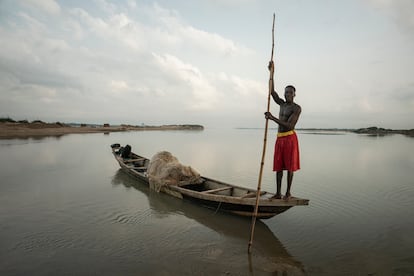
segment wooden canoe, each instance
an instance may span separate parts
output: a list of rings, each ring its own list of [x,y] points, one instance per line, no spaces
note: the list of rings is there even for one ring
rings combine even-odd
[[[175,185],[166,185],[161,188],[161,192],[171,195],[178,198],[190,200],[200,205],[220,211],[228,212],[237,215],[250,217],[253,215],[256,202],[256,190],[242,187],[226,183],[202,176],[202,182],[197,184]],[[270,218],[287,210],[294,206],[305,205],[309,205],[309,200],[293,197],[288,200],[278,199],[270,199],[275,194],[264,191],[261,191],[259,201],[257,218],[264,219]],[[122,170],[135,177],[141,180],[149,186],[147,170],[150,160],[133,152],[126,158],[122,157],[119,150],[122,147],[118,144],[111,145],[113,155],[118,162]]]

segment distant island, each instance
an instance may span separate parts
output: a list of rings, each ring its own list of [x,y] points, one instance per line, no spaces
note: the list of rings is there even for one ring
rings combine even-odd
[[[169,125],[153,126],[143,125],[137,126],[124,124],[118,125],[112,125],[105,123],[101,125],[97,124],[71,123],[63,123],[59,122],[51,123],[44,122],[40,120],[35,120],[31,122],[24,120],[16,121],[10,118],[0,118],[0,138],[21,138],[30,137],[53,136],[61,136],[66,134],[83,133],[104,133],[128,131],[140,131],[163,130],[194,130],[199,131],[205,128],[201,125],[186,124],[178,125]]]
[[[333,128],[302,128],[297,130],[310,131],[330,131],[334,132],[336,131],[351,132],[359,134],[364,134],[374,136],[382,136],[396,134],[400,134],[412,137],[414,137],[414,129],[405,130],[401,129],[400,130],[390,129],[381,128],[374,126],[371,127],[355,129]]]
[[[295,130],[302,131],[306,131],[313,134],[326,134],[330,133],[334,134],[340,132],[350,132],[358,134],[362,134],[372,136],[383,136],[387,135],[398,134],[414,137],[414,129],[406,129],[408,130],[400,129],[397,130],[393,129],[389,129],[381,128],[374,126],[373,127],[361,128],[357,129],[343,128],[298,128]],[[261,128],[249,128],[239,127],[236,129],[263,129]],[[269,129],[277,130],[277,128],[271,128]]]
[[[387,129],[375,127],[370,127],[366,128],[362,128],[352,131],[359,134],[364,134],[380,136],[392,134],[401,134],[409,136],[414,137],[414,129],[406,130],[399,130]]]

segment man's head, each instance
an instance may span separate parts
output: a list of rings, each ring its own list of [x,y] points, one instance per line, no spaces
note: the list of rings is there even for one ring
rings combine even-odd
[[[293,102],[293,98],[294,100],[296,90],[294,86],[290,85],[289,85],[285,87],[285,92],[284,94],[286,102],[290,103]]]

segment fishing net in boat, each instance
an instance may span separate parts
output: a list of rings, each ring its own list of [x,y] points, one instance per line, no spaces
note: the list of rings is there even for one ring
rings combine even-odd
[[[157,152],[151,159],[147,171],[148,178],[149,180],[150,188],[159,192],[163,186],[170,185],[178,185],[180,186],[190,184],[197,184],[202,182],[202,180],[199,172],[198,172],[193,168],[189,166],[185,166],[180,163],[177,158],[167,151]]]

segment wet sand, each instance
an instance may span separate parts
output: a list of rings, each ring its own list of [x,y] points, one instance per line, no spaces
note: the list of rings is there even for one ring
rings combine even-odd
[[[0,123],[0,138],[14,138],[25,137],[48,136],[61,136],[66,134],[77,133],[101,133],[117,131],[127,131],[127,128],[117,127],[92,127],[88,126],[84,127],[76,127],[63,124],[47,123]]]
[[[40,137],[49,136],[60,136],[68,134],[91,133],[103,133],[127,131],[159,130],[202,130],[203,126],[189,125],[175,125],[153,126],[132,126],[128,125],[114,126],[72,126],[60,123],[45,123],[41,122],[31,123],[15,123],[8,122],[4,123],[0,123],[0,139],[15,138]]]

